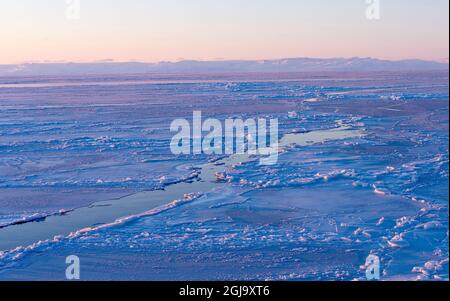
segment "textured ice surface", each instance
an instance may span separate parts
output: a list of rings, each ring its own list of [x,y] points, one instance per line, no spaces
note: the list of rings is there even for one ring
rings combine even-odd
[[[287,149],[274,166],[258,166],[258,160],[226,167],[226,180],[211,191],[201,191],[201,195],[114,225],[11,250],[0,251],[0,279],[65,279],[65,257],[74,254],[81,258],[83,279],[197,279],[342,280],[365,279],[364,262],[369,253],[381,256],[382,279],[448,279],[448,73],[421,74],[368,74],[356,76],[342,75],[284,81],[274,75],[274,81],[252,81],[251,75],[239,75],[240,80],[201,83],[175,82],[104,86],[100,85],[66,87],[0,88],[0,226],[32,220],[39,221],[42,216],[85,206],[99,201],[119,198],[139,191],[158,189],[189,176],[195,167],[215,158],[203,156],[172,156],[169,149],[169,124],[175,118],[190,117],[193,110],[202,110],[204,115],[218,118],[237,117],[279,117],[281,134],[298,133],[345,126],[366,132],[365,136]]]

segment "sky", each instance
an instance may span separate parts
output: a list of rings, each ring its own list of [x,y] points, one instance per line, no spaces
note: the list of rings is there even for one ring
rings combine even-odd
[[[0,0],[0,64],[12,64],[30,62],[56,62],[60,61],[87,62],[104,60],[154,62],[164,61],[246,59],[252,60],[303,57],[327,58],[336,57],[371,57],[396,60],[414,58],[432,60],[448,59],[449,48],[449,0],[379,0],[379,20],[369,20],[366,15],[367,2],[377,0]],[[79,14],[73,9],[79,1]]]

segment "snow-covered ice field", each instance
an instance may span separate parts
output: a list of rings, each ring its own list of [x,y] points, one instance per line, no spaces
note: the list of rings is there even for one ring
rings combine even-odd
[[[448,71],[412,73],[238,74],[133,76],[47,77],[0,78],[0,280],[65,280],[66,256],[77,255],[81,259],[81,280],[365,280],[365,262],[368,254],[378,255],[381,261],[382,280],[448,280],[448,194],[449,120]],[[260,166],[256,157],[231,165],[226,158],[203,155],[173,155],[170,150],[170,123],[177,118],[191,118],[193,110],[200,110],[206,118],[279,118],[280,138],[293,133],[302,137],[342,130],[345,134],[285,148],[274,166]],[[216,181],[201,172],[207,165],[222,174],[222,181]]]

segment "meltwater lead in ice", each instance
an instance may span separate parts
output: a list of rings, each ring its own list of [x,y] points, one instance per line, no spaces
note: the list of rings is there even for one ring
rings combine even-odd
[[[202,111],[193,111],[192,128],[190,122],[186,119],[176,119],[171,123],[170,132],[176,132],[172,139],[170,146],[172,153],[176,155],[183,154],[187,155],[192,154],[202,154],[230,155],[234,154],[239,155],[260,155],[269,157],[260,158],[260,165],[272,165],[276,163],[278,158],[278,119],[270,119],[268,122],[266,118],[250,119],[228,118],[224,120],[224,127],[219,119],[209,118],[202,122]],[[203,137],[204,131],[208,133]]]

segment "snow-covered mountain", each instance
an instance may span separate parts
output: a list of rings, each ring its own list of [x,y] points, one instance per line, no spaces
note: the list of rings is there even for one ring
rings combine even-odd
[[[177,62],[144,63],[134,62],[105,62],[83,63],[32,63],[16,65],[0,65],[0,76],[22,76],[45,75],[81,75],[104,74],[120,74],[165,73],[203,73],[238,72],[308,72],[337,71],[341,72],[376,71],[416,71],[439,70],[448,70],[449,66],[447,62],[442,62],[418,60],[405,60],[393,61],[370,58],[338,58],[328,59],[306,58],[292,58],[288,59],[254,61],[246,60],[206,61],[199,61],[189,60]]]

